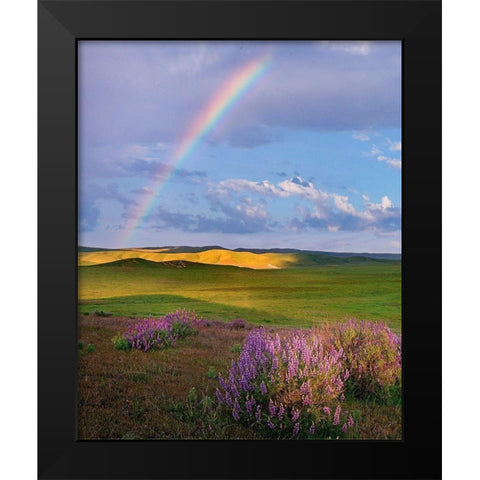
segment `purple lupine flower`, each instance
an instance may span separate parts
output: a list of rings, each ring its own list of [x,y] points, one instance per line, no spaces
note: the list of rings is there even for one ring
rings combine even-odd
[[[245,376],[245,375],[242,374],[240,378],[240,386],[242,390],[246,392],[250,390],[248,382]]]
[[[239,398],[240,394],[235,383],[231,383],[230,385],[230,389],[232,394],[234,398]]]
[[[298,357],[291,351],[290,351],[287,370],[287,380],[294,378],[297,372],[299,363],[298,362]]]
[[[225,403],[225,400],[221,393],[219,389],[217,388],[215,393],[217,398],[220,403]]]
[[[342,427],[342,432],[345,433],[347,432],[347,424],[344,423]]]
[[[300,393],[303,397],[303,404],[304,406],[308,406],[313,405],[313,402],[312,393],[309,380],[308,380],[304,383],[303,383],[300,389]]]
[[[194,332],[197,325],[196,320],[196,315],[192,312],[187,312],[183,310],[178,311],[164,316],[157,319],[150,317],[129,324],[128,331],[124,333],[124,337],[133,348],[147,352],[154,348],[166,348],[173,345],[177,339],[179,335],[184,336],[188,335]]]
[[[293,436],[297,436],[299,432],[300,428],[300,426],[298,422],[296,423],[295,424],[293,428]]]
[[[354,423],[354,421],[351,415],[349,415],[348,418],[348,425],[349,427],[353,427]]]
[[[339,404],[336,408],[333,421],[333,425],[338,425],[340,422],[340,418],[341,408]]]
[[[228,390],[228,388],[227,384],[221,375],[220,373],[218,376],[218,380],[220,385],[223,390]]]
[[[288,410],[294,428],[300,430],[300,411],[297,400],[300,393],[300,402],[305,406],[316,405],[325,405],[320,409],[327,417],[334,413],[328,405],[339,399],[332,419],[334,425],[340,425],[341,403],[344,399],[344,382],[353,375],[350,366],[347,371],[345,363],[349,353],[342,343],[330,344],[328,338],[321,335],[318,330],[306,331],[297,331],[287,338],[281,338],[277,335],[271,335],[263,328],[249,332],[237,361],[232,361],[230,369],[225,377],[219,377],[220,390],[219,394],[225,403],[230,402],[233,407],[235,399],[239,405],[234,410],[242,420],[240,407],[250,415],[255,415],[258,424],[262,423],[262,408],[269,416],[268,420],[280,433],[283,420]],[[388,381],[381,367],[378,374],[379,380]],[[350,416],[345,423],[347,429],[354,423]],[[315,422],[308,427],[310,432],[315,432]],[[351,343],[359,341],[355,335]],[[360,342],[358,348],[362,348],[366,344]],[[267,424],[267,415],[263,415]],[[358,370],[358,363],[353,367]]]
[[[270,418],[268,418],[267,423],[267,424],[270,429],[274,429],[275,427],[275,426],[272,422]]]
[[[245,401],[245,407],[246,409],[248,414],[250,415],[252,414],[253,406],[255,402],[255,400],[254,399],[250,399]],[[252,401],[252,400],[253,400],[253,404]]]
[[[261,405],[258,405],[256,410],[255,417],[256,417],[257,423],[261,423]]]
[[[269,413],[271,417],[274,417],[276,414],[276,407],[272,400],[273,399],[270,399],[269,404]]]
[[[308,379],[305,383],[304,382],[300,388],[300,394],[303,395],[309,395],[311,391],[310,386],[309,380]]]
[[[278,367],[279,361],[277,356],[275,356],[272,360],[272,370],[276,370]]]

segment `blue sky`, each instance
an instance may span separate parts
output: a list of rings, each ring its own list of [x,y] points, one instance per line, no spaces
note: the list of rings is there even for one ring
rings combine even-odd
[[[294,248],[336,251],[401,252],[401,42],[99,42],[81,41],[79,47],[79,244],[106,248],[176,245],[219,245],[229,248]],[[249,62],[268,54],[271,66],[238,99],[181,164],[174,165],[174,152],[181,138],[205,106],[236,71]],[[152,212],[142,217],[144,200],[153,191],[156,196]],[[131,219],[140,215],[141,221],[131,232]]]

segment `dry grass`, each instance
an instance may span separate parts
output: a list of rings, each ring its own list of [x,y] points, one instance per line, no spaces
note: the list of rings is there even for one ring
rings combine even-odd
[[[202,412],[202,405],[197,402],[194,410],[186,398],[193,386],[199,399],[206,395],[215,398],[216,378],[209,378],[206,372],[213,370],[224,373],[238,354],[230,350],[242,343],[251,327],[247,324],[246,328],[233,329],[221,323],[208,327],[203,327],[197,335],[178,341],[174,347],[167,350],[144,353],[140,351],[120,351],[115,349],[111,341],[115,334],[125,330],[130,320],[125,317],[108,318],[88,316],[79,318],[78,339],[84,345],[79,351],[78,390],[78,431],[79,439],[217,439],[255,438],[255,433],[236,424],[231,417],[214,408]],[[354,435],[358,438],[397,439],[401,437],[401,413],[399,407],[354,402],[348,407],[358,409],[361,420]],[[88,352],[87,344],[95,344],[95,349]],[[282,334],[287,330],[276,330]]]
[[[164,253],[159,250],[150,250],[135,249],[133,250],[122,250],[91,252],[79,252],[79,258],[78,262],[79,266],[88,266],[128,259],[133,258],[140,258],[151,261],[158,262],[186,261],[205,264],[234,266],[255,269],[262,269],[281,268],[290,265],[294,265],[297,261],[295,255],[291,254],[270,253],[258,254],[247,252],[238,252],[220,249],[213,249],[196,253]]]
[[[79,321],[79,341],[83,342],[84,348],[79,351],[79,439],[117,439],[131,436],[144,439],[157,438],[194,438],[199,432],[197,426],[187,421],[175,408],[184,405],[189,391],[193,386],[199,394],[214,396],[217,381],[206,376],[211,366],[217,371],[225,371],[236,354],[229,351],[233,346],[242,343],[248,332],[244,329],[235,330],[219,326],[204,327],[198,335],[181,340],[174,348],[146,353],[139,351],[117,351],[110,340],[117,332],[125,329],[130,319],[124,318],[83,317]],[[94,352],[86,352],[87,344],[95,344]]]

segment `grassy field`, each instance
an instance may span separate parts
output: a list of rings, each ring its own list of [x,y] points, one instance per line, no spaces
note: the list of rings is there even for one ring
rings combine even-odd
[[[194,310],[199,314],[210,319],[232,320],[239,317],[253,323],[307,327],[327,321],[336,321],[351,317],[362,319],[386,321],[394,331],[399,332],[401,327],[401,266],[396,263],[349,264],[326,266],[312,266],[280,269],[256,270],[245,268],[184,262],[153,262],[142,259],[128,259],[115,262],[78,268],[79,294],[79,313],[92,313],[96,310],[110,311],[115,315],[138,317],[164,314],[179,308]]]

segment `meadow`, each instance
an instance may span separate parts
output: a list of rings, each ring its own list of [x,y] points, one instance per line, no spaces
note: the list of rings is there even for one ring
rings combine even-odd
[[[237,420],[226,404],[219,383],[219,378],[228,378],[232,363],[240,358],[260,327],[268,335],[278,335],[283,343],[299,333],[304,336],[330,325],[342,325],[351,318],[385,323],[385,328],[397,335],[401,330],[401,267],[399,262],[390,261],[313,259],[305,257],[282,268],[250,268],[220,264],[204,264],[178,258],[157,260],[128,256],[105,263],[84,264],[80,256],[78,271],[79,439],[269,439],[270,429],[251,428],[249,414],[244,411]],[[323,438],[401,439],[401,401],[398,389],[387,398],[369,392],[360,396],[351,389],[335,392],[335,404],[342,394],[342,408],[351,415],[354,426],[346,431],[324,429]],[[180,309],[192,310],[203,321],[189,334],[159,348],[153,347],[146,352],[132,344],[127,334],[132,328],[138,333],[137,319],[163,317]],[[338,376],[325,379],[335,385],[347,381]],[[248,395],[241,400],[252,401]],[[317,418],[318,426],[325,420]],[[329,399],[321,399],[327,406]]]
[[[219,265],[209,265],[182,261],[154,262],[137,258],[90,266],[79,266],[78,271],[79,313],[92,313],[96,311],[108,311],[117,316],[121,315],[137,317],[162,315],[180,308],[186,308],[208,318],[228,321],[240,317],[252,323],[305,327],[309,327],[328,321],[336,321],[352,317],[362,319],[387,321],[393,331],[400,332],[401,324],[401,267],[398,262],[346,264],[321,266],[308,266],[262,270]]]

